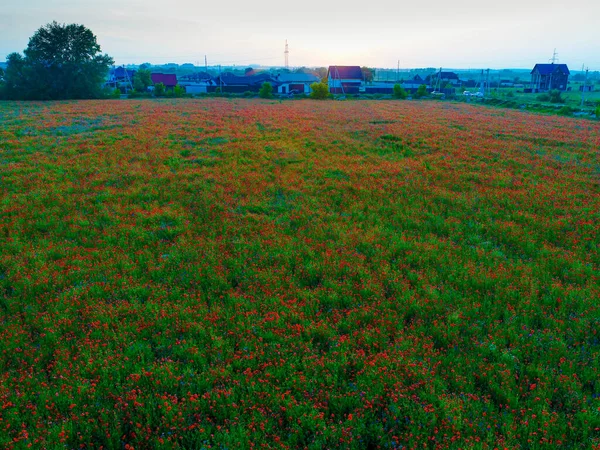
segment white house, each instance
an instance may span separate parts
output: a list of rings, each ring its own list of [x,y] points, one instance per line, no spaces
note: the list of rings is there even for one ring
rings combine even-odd
[[[276,75],[274,78],[276,82],[277,93],[282,94],[288,94],[292,92],[300,94],[307,94],[311,93],[310,84],[317,83],[320,81],[319,77],[313,74],[301,73],[284,73]]]

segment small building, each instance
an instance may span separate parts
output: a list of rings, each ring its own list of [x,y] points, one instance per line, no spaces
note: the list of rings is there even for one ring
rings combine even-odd
[[[186,93],[193,94],[208,93],[208,86],[215,86],[211,76],[206,72],[196,72],[190,74],[184,75],[178,78],[179,85],[186,89]]]
[[[321,80],[319,77],[313,74],[301,73],[284,73],[282,74],[277,74],[274,78],[276,85],[276,92],[280,94],[288,94],[291,92],[301,94],[307,94],[311,93],[311,89],[310,84],[317,83]]]
[[[336,94],[358,94],[363,80],[363,74],[361,68],[358,66],[329,66],[327,75],[329,88],[330,92]]]
[[[548,64],[536,64],[531,72],[531,86],[532,92],[541,92],[553,90],[567,91],[568,79],[570,72],[566,64],[558,64],[550,63]]]
[[[593,84],[587,84],[584,86],[585,85],[580,85],[579,87],[579,91],[582,92],[592,92],[594,91],[594,87]]]
[[[172,89],[178,84],[177,77],[175,74],[151,73],[151,79],[153,84],[155,85],[159,83],[163,83],[167,90]]]

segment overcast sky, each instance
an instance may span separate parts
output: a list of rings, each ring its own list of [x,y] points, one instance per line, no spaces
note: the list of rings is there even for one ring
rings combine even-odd
[[[379,67],[396,67],[398,59],[402,68],[420,67],[475,68],[531,68],[535,62],[547,62],[556,46],[560,62],[569,64],[571,70],[580,70],[583,63],[593,70],[600,70],[600,0],[512,0],[494,1],[472,0],[385,0],[367,2],[308,0],[293,2],[270,0],[256,1],[156,0],[3,0],[0,9],[0,61],[13,51],[22,51],[37,28],[51,21],[83,24],[94,32],[103,51],[114,57],[117,63],[203,62],[206,53],[209,64],[245,64],[283,65],[285,39],[290,43],[289,66],[318,66],[352,64]]]

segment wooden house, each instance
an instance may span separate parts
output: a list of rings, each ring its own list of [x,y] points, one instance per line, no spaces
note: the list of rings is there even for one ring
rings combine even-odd
[[[151,73],[151,80],[154,85],[160,83],[164,84],[165,88],[168,90],[172,90],[178,84],[177,77],[175,74]]]
[[[570,72],[566,64],[558,64],[550,63],[548,64],[536,64],[531,72],[531,86],[532,92],[542,92],[552,90],[566,91]]]

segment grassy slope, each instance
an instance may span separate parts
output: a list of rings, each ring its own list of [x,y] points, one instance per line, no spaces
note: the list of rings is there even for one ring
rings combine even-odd
[[[0,111],[0,446],[102,444],[109,448],[162,446],[248,448],[251,443],[314,448],[416,447],[464,448],[481,445],[529,448],[586,447],[600,439],[599,320],[600,127],[593,122],[452,104],[405,102],[276,102],[216,99],[199,101],[114,101],[35,104],[2,103]]]

